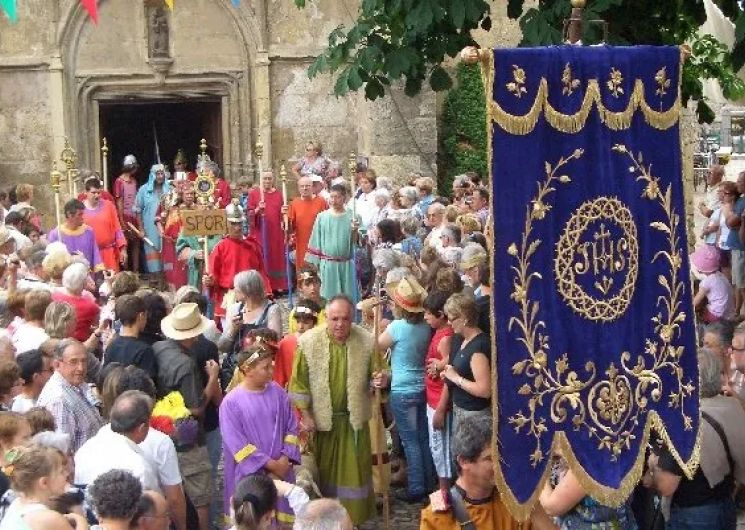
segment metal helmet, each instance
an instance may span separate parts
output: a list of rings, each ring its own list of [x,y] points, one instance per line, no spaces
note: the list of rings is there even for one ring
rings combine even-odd
[[[123,170],[127,171],[132,170],[137,168],[139,164],[135,156],[131,154],[129,154],[124,157],[123,164]]]
[[[225,208],[227,221],[230,223],[242,223],[246,221],[246,218],[243,209],[240,205],[231,203]]]

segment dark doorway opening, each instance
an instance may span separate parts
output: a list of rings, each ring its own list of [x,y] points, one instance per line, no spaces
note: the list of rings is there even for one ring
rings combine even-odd
[[[146,182],[151,165],[157,163],[155,143],[156,130],[161,161],[172,171],[174,158],[178,149],[184,149],[188,157],[190,170],[194,170],[201,138],[207,139],[209,156],[222,167],[222,121],[220,100],[216,98],[184,101],[155,101],[151,100],[99,102],[101,136],[107,139],[109,149],[108,170],[110,190],[120,172],[123,159],[127,154],[134,154],[140,165],[138,179],[140,184]]]

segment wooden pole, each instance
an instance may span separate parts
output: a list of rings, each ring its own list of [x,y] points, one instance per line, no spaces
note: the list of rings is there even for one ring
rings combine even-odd
[[[387,442],[385,434],[385,428],[381,412],[382,404],[382,394],[380,388],[375,388],[374,409],[373,419],[380,425],[375,430],[376,437],[375,446],[378,450],[378,456],[381,461],[377,462],[379,471],[378,475],[383,499],[383,506],[384,528],[390,530],[390,499],[389,495],[390,483],[390,467],[390,463],[386,464],[382,462],[382,453],[387,452]],[[376,282],[376,303],[374,307],[373,346],[373,354],[374,372],[378,372],[383,368],[378,343],[378,336],[380,332],[381,306],[381,281],[379,277]],[[385,451],[380,450],[385,447]]]
[[[285,165],[283,163],[280,168],[280,178],[282,187],[283,205],[283,227],[285,238],[285,264],[289,303],[292,308],[293,304],[293,292],[291,268],[289,255],[290,231],[289,219],[287,209],[288,202],[287,191],[287,173]]]

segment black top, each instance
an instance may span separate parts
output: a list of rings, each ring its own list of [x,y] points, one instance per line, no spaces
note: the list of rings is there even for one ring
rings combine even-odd
[[[132,337],[116,336],[110,343],[105,351],[104,358],[104,366],[116,361],[124,366],[134,365],[144,370],[155,381],[157,374],[157,369],[153,350],[148,343]]]
[[[450,359],[450,363],[459,375],[469,381],[474,381],[474,376],[470,365],[472,356],[476,353],[483,353],[489,360],[490,356],[491,348],[488,335],[481,333],[476,336],[461,349],[464,338],[458,334],[454,335],[452,341],[452,351]],[[479,411],[484,410],[490,407],[490,398],[484,398],[476,397],[468,393],[453,382],[448,380],[449,390],[453,403],[462,409],[470,411]]]
[[[489,335],[491,331],[491,320],[490,318],[492,305],[491,304],[491,297],[487,295],[476,298],[476,305],[478,312],[478,326],[480,330]]]
[[[734,485],[731,473],[715,486],[711,488],[699,465],[692,480],[688,480],[670,452],[666,448],[662,448],[659,456],[658,467],[661,469],[681,477],[681,481],[672,498],[672,506],[687,507],[697,506],[719,502],[731,497]]]
[[[211,341],[201,334],[190,350],[195,362],[200,377],[200,381],[203,388],[208,384],[208,376],[206,370],[206,364],[208,360],[219,361],[219,355],[217,346]],[[219,423],[218,408],[211,402],[206,405],[203,420],[203,427],[206,432],[211,432],[219,427]]]

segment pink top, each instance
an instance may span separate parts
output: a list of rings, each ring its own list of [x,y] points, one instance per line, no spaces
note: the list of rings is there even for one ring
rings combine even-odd
[[[123,207],[123,214],[129,216],[134,216],[133,209],[137,191],[137,184],[136,180],[132,178],[131,180],[127,181],[121,176],[116,179],[114,186],[114,195],[116,199],[121,199]]]
[[[727,320],[731,320],[735,317],[734,296],[733,287],[724,275],[719,271],[714,273],[707,275],[701,280],[700,289],[706,292],[707,302],[707,310],[715,316]]]

